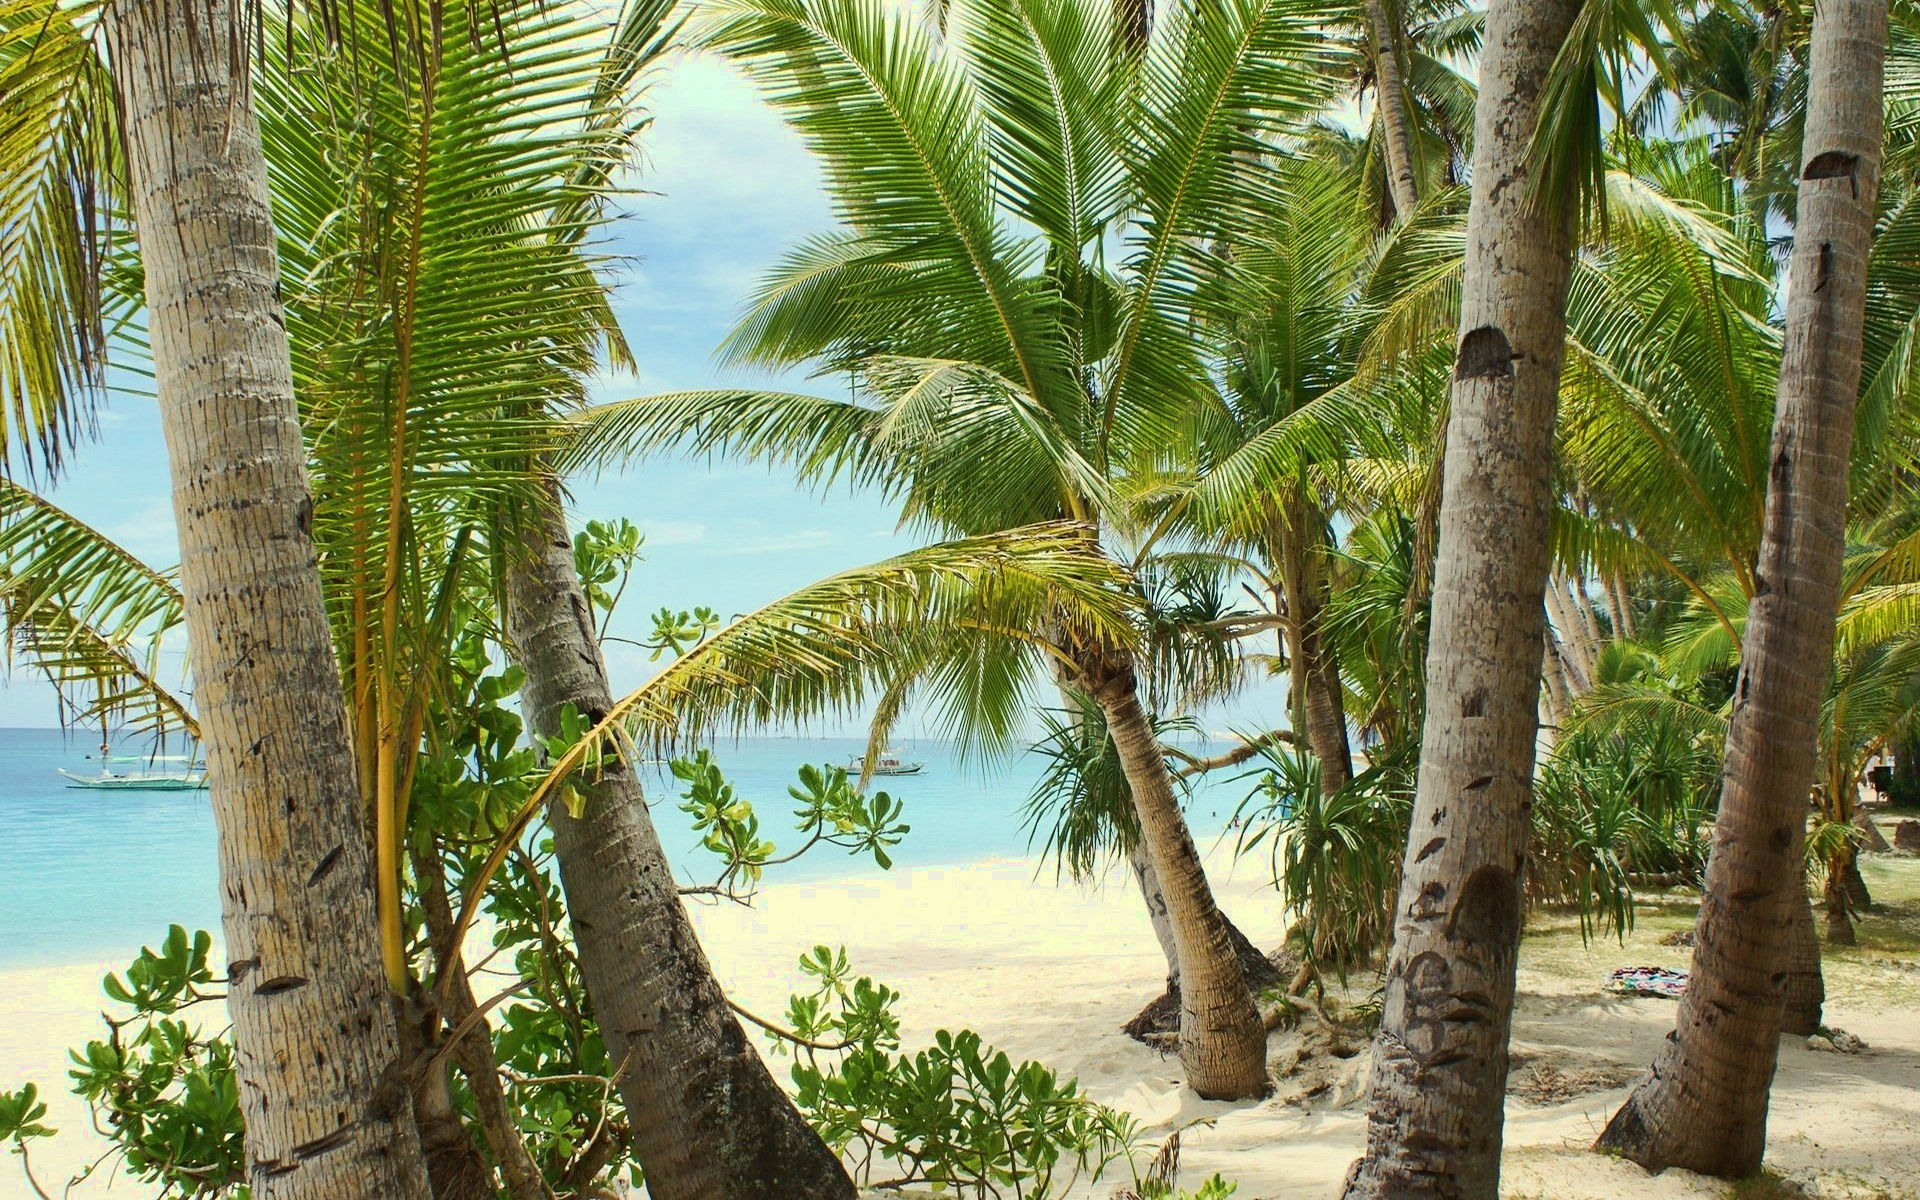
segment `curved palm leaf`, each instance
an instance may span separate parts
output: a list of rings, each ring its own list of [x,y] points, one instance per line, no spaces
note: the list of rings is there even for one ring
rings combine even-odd
[[[20,484],[0,479],[0,602],[8,632],[8,661],[23,657],[50,679],[73,717],[88,724],[113,722],[139,730],[162,732],[171,727],[197,736],[198,724],[184,698],[184,686],[163,683],[160,662],[164,643],[184,625],[182,600],[170,574],[152,569],[105,536]]]

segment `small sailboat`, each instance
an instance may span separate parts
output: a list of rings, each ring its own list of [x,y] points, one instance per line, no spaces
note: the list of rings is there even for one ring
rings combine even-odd
[[[921,761],[907,761],[890,747],[875,758],[869,771],[867,756],[856,756],[850,763],[847,769],[852,774],[870,774],[876,776],[899,776],[919,774],[926,765]]]

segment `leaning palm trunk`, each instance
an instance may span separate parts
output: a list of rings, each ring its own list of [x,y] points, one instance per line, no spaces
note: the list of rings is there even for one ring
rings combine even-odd
[[[1541,679],[1555,403],[1564,343],[1565,303],[1571,268],[1570,219],[1533,200],[1527,161],[1544,81],[1581,6],[1578,0],[1495,0],[1487,13],[1459,347],[1453,382],[1436,565],[1421,763],[1373,1065],[1367,1153],[1348,1177],[1347,1197],[1493,1197],[1497,1190],[1507,1058]]]
[[[1598,1145],[1653,1168],[1678,1166],[1731,1179],[1751,1175],[1762,1165],[1770,1084],[1781,1032],[1788,925],[1806,905],[1802,875],[1803,843],[1817,756],[1820,708],[1831,666],[1842,563],[1853,416],[1861,370],[1864,285],[1879,179],[1888,0],[1830,0],[1815,7],[1803,164],[1765,522],[1725,758],[1722,796],[1700,914],[1689,986],[1677,1013],[1677,1025],[1651,1070],[1604,1130]]]
[[[426,1196],[428,1182],[400,1076],[395,1023],[377,952],[371,866],[359,817],[359,794],[310,527],[312,510],[278,291],[276,244],[257,125],[245,80],[249,27],[235,7],[207,0],[119,1],[104,13],[145,271],[148,328],[180,537],[180,578],[219,848],[231,1018],[251,1191],[258,1200]]]
[[[626,762],[603,768],[585,792],[578,817],[556,805],[549,818],[582,973],[632,1122],[631,1143],[655,1200],[787,1200],[799,1196],[850,1200],[854,1188],[842,1167],[773,1079],[739,1025],[698,942],[654,829],[637,779]],[[524,697],[532,728],[543,737],[557,734],[567,705],[597,723],[614,704],[556,489],[508,565],[508,632],[526,679]]]
[[[1270,1090],[1264,1026],[1243,972],[1224,916],[1214,900],[1201,859],[1180,809],[1161,747],[1138,697],[1135,665],[1122,653],[1110,651],[1083,654],[1076,684],[1100,706],[1132,794],[1140,825],[1140,836],[1160,886],[1177,955],[1181,1002],[1180,1057],[1189,1084],[1202,1098],[1234,1100],[1264,1095]]]
[[[1376,74],[1375,82],[1389,192],[1397,220],[1405,220],[1413,213],[1418,201],[1418,191],[1414,160],[1412,125],[1408,111],[1399,55],[1402,33],[1388,0],[1368,0],[1368,14],[1375,54]]]

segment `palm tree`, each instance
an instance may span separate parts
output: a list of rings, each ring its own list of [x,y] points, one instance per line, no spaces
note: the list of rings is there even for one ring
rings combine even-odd
[[[988,0],[953,10],[964,35],[938,47],[918,25],[866,0],[743,0],[720,8],[709,40],[757,77],[822,158],[845,229],[805,244],[778,270],[729,344],[735,357],[770,363],[807,363],[854,378],[857,394],[844,400],[747,392],[670,395],[614,407],[600,415],[598,441],[629,451],[680,443],[793,463],[812,482],[851,478],[877,483],[903,501],[908,521],[947,534],[976,535],[1066,517],[1109,543],[1129,530],[1129,514],[1116,489],[1163,454],[1209,380],[1184,324],[1215,243],[1258,225],[1271,174],[1240,159],[1260,150],[1260,136],[1311,111],[1324,96],[1312,7],[1289,0],[1247,0],[1165,13],[1141,60],[1106,37],[1108,5]],[[1201,1095],[1236,1098],[1265,1092],[1264,1038],[1140,698],[1137,665],[1127,649],[1055,621],[1044,652],[1101,708],[1128,777],[1143,835],[1172,914],[1185,1002],[1181,1059]],[[1123,270],[1105,264],[1112,238],[1125,245]]]
[[[632,1148],[646,1171],[649,1193],[665,1200],[723,1195],[750,1200],[802,1195],[830,1200],[854,1195],[847,1172],[773,1079],[740,1026],[691,926],[671,868],[653,828],[638,777],[623,760],[598,773],[575,807],[555,805],[549,815],[581,966],[611,1056],[622,1065],[615,1078],[632,1120]],[[526,672],[525,700],[532,730],[543,739],[562,735],[562,713],[570,708],[598,723],[614,708],[591,611],[579,579],[557,486],[548,504],[523,519],[524,550],[510,552],[505,601],[507,632],[517,661]]]
[[[431,990],[414,977],[410,948],[393,938],[387,978],[408,1012],[406,1060],[437,1065],[417,1078],[415,1116],[431,1144],[435,1192],[488,1175],[450,1103],[442,1025],[477,1028],[456,1047],[492,1155],[516,1198],[545,1190],[499,1093],[492,1047],[466,979],[440,861],[416,848],[438,836],[492,837],[492,826],[438,830],[411,813],[416,763],[434,751],[436,706],[453,697],[463,598],[507,590],[512,649],[525,659],[537,727],[551,735],[565,703],[591,715],[612,711],[596,648],[566,627],[586,607],[568,551],[529,558],[487,546],[568,547],[559,500],[538,453],[555,442],[557,418],[580,400],[603,342],[620,352],[590,236],[604,218],[609,181],[643,122],[627,86],[660,49],[666,4],[631,8],[608,43],[535,6],[496,10],[485,36],[469,36],[460,14],[449,14],[440,49],[415,81],[377,62],[344,63],[317,29],[299,27],[268,43],[304,55],[305,70],[273,73],[261,84],[272,179],[281,211],[295,380],[309,418],[308,448],[328,500],[315,517],[337,645],[352,666],[345,697],[363,724],[360,765],[379,843],[397,852],[379,867],[388,930],[402,924],[407,845],[438,975]],[[809,1194],[851,1194],[844,1172],[778,1089],[741,1031],[691,931],[630,771],[608,767],[568,785],[591,798],[576,818],[564,805],[553,812],[581,961],[602,1033],[618,1052],[631,1142],[657,1195],[784,1195],[807,1172]],[[1037,604],[1124,642],[1126,626],[1106,612],[1126,600],[1098,562],[1090,579],[1076,536],[1021,531],[845,575],[730,629],[626,703],[652,737],[694,737],[711,714],[762,702],[756,720],[858,701],[876,655],[894,662],[910,648],[879,623],[912,611],[919,632],[944,630],[955,652],[977,660],[984,652],[953,629],[1030,623]],[[153,572],[22,488],[8,488],[0,537],[6,609],[40,664],[74,685],[118,679],[105,701],[190,725],[194,714],[144,666],[157,640],[178,627],[179,598],[166,574]],[[550,108],[589,95],[578,125],[550,122],[528,137],[520,105]],[[519,288],[445,286],[462,278],[518,281]],[[515,90],[494,87],[511,45]],[[482,882],[461,898],[468,921]]]
[[[1456,164],[1470,154],[1474,88],[1449,61],[1470,56],[1478,49],[1484,14],[1456,0],[1367,0],[1356,37],[1352,74],[1361,85],[1371,82],[1373,94],[1373,132],[1390,211],[1383,216],[1383,225],[1409,219],[1429,191],[1456,181]],[[1381,189],[1370,181],[1370,189],[1377,195]]]
[[[313,512],[281,310],[274,229],[248,72],[256,14],[242,5],[192,2],[165,5],[13,6],[7,17],[10,112],[7,211],[11,281],[4,339],[26,370],[7,373],[11,403],[44,418],[62,410],[64,396],[99,382],[102,235],[93,222],[124,195],[143,253],[146,318],[182,541],[181,606],[191,636],[197,706],[220,838],[229,993],[254,1194],[265,1197],[427,1194],[424,1164],[404,1100],[396,1103],[383,1082],[399,1051],[374,939],[371,862],[358,827],[358,790],[311,533]],[[57,349],[23,350],[33,338]]]
[[[1548,77],[1582,7],[1578,2],[1505,2],[1489,6],[1476,123],[1472,198],[1440,517],[1419,777],[1372,1074],[1368,1148],[1346,1181],[1347,1197],[1433,1195],[1492,1197],[1497,1189],[1505,1082],[1540,681],[1554,418],[1572,254],[1571,205],[1536,197],[1529,155]]]
[[[1733,1179],[1754,1173],[1764,1154],[1767,1105],[1782,1020],[1781,951],[1797,885],[1807,790],[1814,776],[1820,698],[1830,666],[1844,548],[1847,472],[1861,369],[1865,285],[1879,179],[1887,9],[1885,0],[1842,0],[1816,9],[1794,255],[1763,538],[1727,754],[1721,806],[1690,978],[1673,1033],[1653,1070],[1612,1119],[1597,1144],[1650,1167],[1680,1166]]]
[[[1389,192],[1396,219],[1404,219],[1416,209],[1419,199],[1414,141],[1403,78],[1401,24],[1394,0],[1368,0],[1367,10],[1376,83],[1375,93]]]

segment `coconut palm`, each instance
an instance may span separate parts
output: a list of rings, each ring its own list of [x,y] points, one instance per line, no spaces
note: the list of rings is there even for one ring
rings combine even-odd
[[[1795,248],[1767,502],[1753,611],[1744,643],[1721,805],[1689,986],[1660,1062],[1611,1120],[1599,1143],[1649,1166],[1679,1166],[1731,1178],[1753,1174],[1764,1154],[1767,1102],[1782,1020],[1781,949],[1794,907],[1786,881],[1797,880],[1805,798],[1814,774],[1819,701],[1830,665],[1843,559],[1848,466],[1860,377],[1866,285],[1880,171],[1887,8],[1885,0],[1824,4],[1815,13]]]
[[[410,814],[416,763],[432,750],[431,711],[453,691],[460,605],[506,590],[513,650],[526,661],[536,723],[547,733],[565,702],[590,715],[617,709],[579,665],[598,661],[597,646],[547,633],[585,609],[551,476],[538,462],[562,409],[579,401],[604,339],[616,339],[589,234],[603,218],[608,180],[645,117],[631,107],[630,81],[657,53],[666,5],[630,9],[608,44],[569,17],[532,6],[498,10],[483,37],[450,15],[441,50],[418,78],[337,57],[320,29],[296,28],[270,43],[303,55],[304,70],[273,75],[260,87],[281,221],[296,379],[312,432],[307,449],[329,500],[315,519],[338,644],[351,669],[345,697],[363,724],[361,767],[379,844],[395,849],[380,871],[390,930],[399,924],[406,881],[397,849],[435,835]],[[808,1171],[810,1194],[850,1194],[846,1177],[751,1052],[691,932],[629,771],[603,766],[580,816],[554,814],[583,967],[606,1039],[621,1052],[632,1145],[657,1195],[782,1195]],[[984,652],[951,631],[963,608],[974,626],[1032,623],[1018,596],[1124,640],[1129,626],[1106,613],[1127,603],[1107,565],[1087,561],[1073,533],[1018,531],[840,577],[724,633],[627,704],[657,739],[695,737],[713,712],[736,710],[764,720],[858,700],[875,658],[907,649],[881,624],[911,609],[918,634],[946,628],[950,650],[978,659]],[[42,632],[30,649],[58,671],[132,680],[106,699],[190,717],[135,651],[174,630],[179,602],[166,575],[150,571],[21,488],[13,489],[4,538],[9,608]],[[389,985],[430,1016],[405,1051],[438,1064],[416,1087],[416,1117],[434,1149],[434,1187],[448,1195],[451,1166],[473,1177],[470,1141],[448,1104],[438,1008],[449,1025],[474,1012],[449,913],[433,947],[440,969],[431,994],[412,976],[409,947],[390,939]],[[481,1111],[490,1150],[514,1196],[541,1194],[509,1114]],[[476,1105],[488,1099],[494,1060],[483,1036],[462,1041]],[[525,130],[525,105],[542,111],[587,95],[581,119]],[[426,897],[442,888],[438,864],[415,856],[415,884]],[[517,280],[519,288],[448,286],[463,278]],[[516,542],[565,551],[528,556],[492,549]],[[515,89],[497,89],[511,44]]]
[[[752,73],[822,159],[843,228],[802,245],[771,277],[728,346],[738,360],[809,364],[856,381],[849,398],[715,392],[654,397],[601,412],[590,444],[629,452],[677,444],[790,463],[809,482],[872,481],[901,501],[908,522],[943,533],[975,534],[1063,517],[1086,522],[1119,554],[1129,527],[1121,486],[1159,460],[1210,381],[1185,324],[1214,245],[1258,226],[1274,177],[1258,161],[1262,136],[1310,114],[1327,95],[1316,65],[1320,8],[1282,0],[1248,0],[1166,12],[1141,61],[1105,37],[1106,4],[986,2],[955,7],[949,20],[962,34],[939,45],[913,21],[866,0],[779,0],[719,6],[708,40]],[[1265,1091],[1264,1038],[1142,705],[1133,656],[1062,621],[1048,632],[1048,655],[1101,707],[1123,763],[1179,942],[1185,1011],[1181,1052],[1190,1083],[1205,1096],[1240,1097]]]
[[[1392,222],[1409,218],[1427,193],[1457,180],[1456,165],[1465,161],[1471,150],[1474,85],[1451,64],[1477,52],[1484,14],[1454,0],[1367,0],[1359,44],[1350,73],[1359,85],[1371,84],[1373,99],[1372,129]]]
[[[1549,564],[1550,466],[1573,242],[1571,195],[1536,192],[1529,156],[1550,73],[1581,12],[1579,3],[1495,3],[1489,7],[1476,120],[1473,180],[1435,570],[1421,758],[1372,1076],[1367,1153],[1348,1176],[1346,1196],[1451,1195],[1491,1198],[1497,1190],[1507,1039],[1511,1013],[1544,627],[1541,605]]]
[[[49,428],[77,390],[99,382],[101,219],[123,202],[142,245],[145,315],[181,538],[180,586],[220,846],[229,993],[254,1194],[264,1197],[426,1194],[426,1169],[405,1105],[384,1097],[383,1073],[396,1057],[395,1026],[380,980],[366,844],[357,831],[358,791],[311,534],[312,509],[280,300],[273,221],[248,75],[255,15],[246,5],[195,2],[164,5],[9,6],[5,14],[9,152],[5,186],[11,280],[4,315],[10,405]]]

